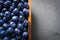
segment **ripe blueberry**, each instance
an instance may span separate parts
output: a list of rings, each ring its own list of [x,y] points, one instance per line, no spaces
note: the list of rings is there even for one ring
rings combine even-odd
[[[23,11],[23,12],[25,15],[28,14],[28,9],[24,8]]]
[[[15,31],[16,34],[20,34],[20,30],[16,28]]]
[[[17,26],[18,29],[23,30],[23,25],[20,23],[18,23]]]
[[[14,14],[18,15],[19,13],[18,7],[17,9],[16,7],[13,11]]]
[[[9,28],[9,24],[5,23],[3,25],[4,30],[5,29]]]
[[[17,22],[18,22],[18,16],[13,16],[12,19],[12,21]]]
[[[23,32],[22,37],[25,38],[27,37],[28,33],[27,32]]]
[[[16,28],[16,23],[12,22],[10,22],[10,26],[14,28]]]
[[[9,38],[8,37],[4,37],[4,39],[2,40],[9,40]]]

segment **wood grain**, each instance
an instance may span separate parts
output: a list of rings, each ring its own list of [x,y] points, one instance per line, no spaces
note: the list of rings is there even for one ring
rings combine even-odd
[[[31,40],[31,0],[28,0],[29,7],[29,11],[28,20],[28,40]]]

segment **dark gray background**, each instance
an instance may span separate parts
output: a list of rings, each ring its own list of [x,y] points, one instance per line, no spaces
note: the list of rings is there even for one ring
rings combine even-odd
[[[60,0],[32,0],[32,40],[60,40]]]

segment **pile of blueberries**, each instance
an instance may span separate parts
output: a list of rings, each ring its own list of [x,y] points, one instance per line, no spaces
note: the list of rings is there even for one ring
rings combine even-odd
[[[28,6],[28,0],[0,0],[0,40],[29,40],[27,39],[28,37],[28,12],[29,6],[28,8],[29,4]]]

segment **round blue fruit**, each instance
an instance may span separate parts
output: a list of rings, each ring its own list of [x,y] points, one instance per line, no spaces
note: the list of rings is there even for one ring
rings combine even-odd
[[[18,9],[21,10],[23,9],[23,4],[21,3],[18,4]]]
[[[17,27],[19,30],[23,30],[23,26],[20,22],[19,24],[18,22]]]
[[[15,3],[12,3],[11,6],[14,7],[15,7]]]
[[[11,13],[14,9],[14,7],[12,6],[10,6],[9,10]]]
[[[3,25],[4,30],[5,29],[9,28],[9,24],[5,23]]]
[[[27,26],[28,22],[26,19],[25,19],[23,23],[23,26]]]
[[[24,3],[26,1],[22,0],[21,1],[21,3]]]
[[[4,37],[4,39],[2,40],[9,40],[9,38],[8,37]]]
[[[13,0],[14,3],[19,3],[19,0]]]
[[[8,20],[8,18],[7,17],[3,17],[3,20],[4,22]]]
[[[5,31],[1,31],[0,34],[0,36],[4,36],[5,35]]]
[[[23,17],[25,16],[21,15],[19,17],[19,21],[22,22],[23,22],[25,18]]]
[[[22,38],[26,38],[28,35],[28,33],[27,32],[23,32],[22,37]]]
[[[7,10],[8,9],[4,8],[3,7],[2,11],[4,14],[6,10],[7,12]]]
[[[6,11],[4,15],[5,17],[10,18],[10,14],[11,15],[9,11]]]
[[[3,5],[3,0],[0,0],[0,5]]]
[[[10,4],[11,6],[11,1],[7,1],[5,2],[4,3],[4,7],[9,8]]]
[[[25,15],[28,14],[28,9],[24,8],[23,11],[23,12]]]
[[[4,28],[0,26],[0,33],[3,29]]]
[[[13,13],[11,13],[12,18],[15,14]]]
[[[3,17],[4,16],[3,13],[0,13],[0,17]]]
[[[2,5],[0,5],[0,11],[2,9]]]
[[[16,38],[12,38],[9,40],[16,40]]]
[[[17,9],[16,7],[13,11],[14,14],[18,15],[19,13],[18,7]]]
[[[16,34],[20,34],[20,30],[17,28],[16,27],[15,32]]]
[[[24,5],[24,7],[28,9],[28,2],[25,2]]]
[[[10,22],[10,26],[14,28],[16,28],[16,23],[14,22]]]
[[[21,35],[16,35],[16,39],[19,40],[21,39]]]
[[[3,25],[4,22],[1,18],[0,21],[0,25]]]
[[[18,22],[18,18],[19,20],[18,16],[13,16],[11,20],[15,22]]]
[[[7,34],[13,33],[14,31],[15,30],[11,27],[9,27],[6,31]]]
[[[24,16],[23,12],[21,11],[20,10],[19,15],[23,15]]]

